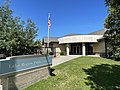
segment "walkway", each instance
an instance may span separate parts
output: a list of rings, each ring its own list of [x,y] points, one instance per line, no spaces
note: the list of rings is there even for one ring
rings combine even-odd
[[[62,63],[66,62],[75,58],[80,57],[79,55],[73,55],[69,56],[60,56],[53,58],[52,63],[52,67]]]

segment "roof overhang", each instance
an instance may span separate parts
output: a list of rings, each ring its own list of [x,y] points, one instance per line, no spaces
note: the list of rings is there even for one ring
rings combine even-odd
[[[59,43],[59,44],[72,43],[85,43],[89,42],[90,43],[94,43],[99,42],[96,40],[103,37],[103,35],[77,35],[75,36],[70,36],[62,37],[58,39]]]

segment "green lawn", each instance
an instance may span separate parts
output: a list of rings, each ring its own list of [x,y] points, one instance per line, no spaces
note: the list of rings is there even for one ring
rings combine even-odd
[[[54,74],[55,72],[56,76],[51,76],[46,79],[42,80],[35,84],[25,89],[26,90],[120,90],[120,62],[114,61],[109,59],[93,57],[81,57],[76,59],[75,59],[65,63],[61,64],[57,66],[53,67],[55,69]]]

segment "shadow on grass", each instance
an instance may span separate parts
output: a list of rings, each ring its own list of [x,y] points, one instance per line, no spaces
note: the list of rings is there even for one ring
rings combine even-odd
[[[120,65],[112,65],[106,64],[102,64],[100,65],[96,65],[88,69],[83,69],[83,70],[88,76],[89,77],[85,78],[86,82],[84,83],[89,86],[90,86],[91,90],[120,90]]]

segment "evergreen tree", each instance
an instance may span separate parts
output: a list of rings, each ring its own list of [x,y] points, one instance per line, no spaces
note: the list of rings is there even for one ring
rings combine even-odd
[[[8,5],[7,4],[6,2],[1,8],[0,6],[0,46],[1,52],[6,54],[9,53],[10,47],[12,45],[8,45],[10,44],[10,34],[9,33],[11,28],[10,24],[13,18],[11,15],[13,12],[14,11],[10,10]]]
[[[35,38],[37,34],[37,30],[38,30],[34,22],[30,19],[27,20],[26,24],[24,23],[26,22],[20,19],[22,18],[18,17],[14,17],[12,16],[13,12],[9,7],[9,1],[7,1],[4,5],[0,7],[0,53],[4,53],[6,56],[15,55],[20,55],[33,54],[36,49],[36,45],[37,45],[35,41]]]
[[[30,53],[28,54],[33,54],[34,53],[34,49],[36,45],[35,44],[35,37],[38,35],[36,33],[38,29],[37,29],[35,24],[30,18],[29,20],[28,18],[27,23],[25,30],[25,35],[26,47],[25,45],[26,49],[25,51]]]
[[[120,0],[105,0],[105,3],[108,8],[108,15],[105,21],[105,25],[104,23],[106,30],[107,28],[106,34],[105,32],[105,36],[107,40],[105,41],[107,41],[107,45],[109,50],[109,53],[111,53],[111,55],[114,59],[119,60],[120,60]]]

